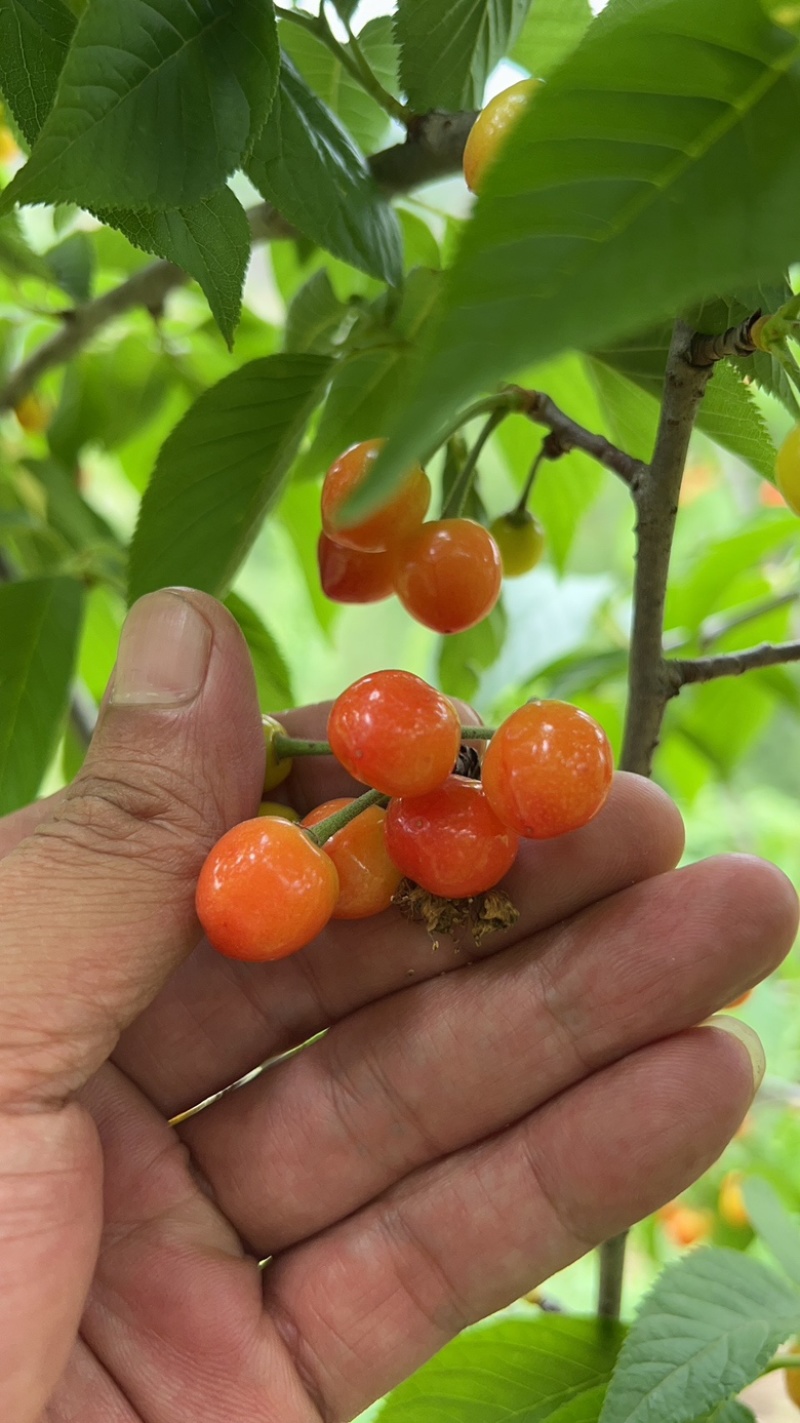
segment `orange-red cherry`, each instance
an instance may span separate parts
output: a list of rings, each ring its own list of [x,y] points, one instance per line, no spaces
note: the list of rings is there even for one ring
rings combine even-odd
[[[537,839],[553,838],[582,827],[600,811],[611,786],[613,771],[612,753],[604,731],[589,715],[567,703],[556,701],[533,701],[515,711],[499,728],[489,744],[482,766],[482,781],[487,798],[502,821],[526,837]]]
[[[418,465],[414,465],[404,478],[398,489],[373,512],[357,522],[345,522],[342,516],[343,506],[367,478],[385,444],[383,439],[364,441],[348,449],[335,461],[326,474],[321,495],[321,511],[324,532],[336,542],[346,547],[372,552],[385,550],[396,545],[403,537],[421,524],[430,504],[431,486],[425,471]]]
[[[287,957],[313,940],[333,915],[340,890],[334,862],[299,826],[278,818],[259,818],[240,823],[227,832],[212,849],[200,873],[196,894],[197,915],[212,946],[225,956],[246,961],[269,961]]]
[[[482,525],[467,519],[453,518],[425,523],[398,548],[394,585],[402,604],[417,621],[442,634],[451,634],[466,630],[485,618],[497,602],[501,590],[503,570],[501,556],[495,540]]]
[[[460,720],[451,702],[419,677],[399,669],[373,672],[355,682],[336,700],[329,715],[328,738],[335,756],[354,778],[390,796],[423,794],[441,784],[453,770],[460,747]]]
[[[389,857],[384,830],[386,811],[382,806],[374,805],[369,807],[324,842],[322,849],[334,861],[339,879],[339,895],[333,915],[333,919],[354,920],[373,916],[387,910],[403,876]],[[311,827],[351,805],[353,800],[343,798],[327,802],[310,812],[303,820],[303,826]]]
[[[426,795],[392,800],[387,811],[386,838],[390,856],[406,876],[431,893],[447,898],[466,898],[492,888],[509,871],[516,857],[519,837],[495,815],[478,782],[452,775],[444,784]]]
[[[389,551],[370,552],[349,548],[337,543],[323,532],[319,537],[317,553],[322,591],[331,600],[346,604],[365,604],[380,601],[391,596],[394,590],[394,559]]]

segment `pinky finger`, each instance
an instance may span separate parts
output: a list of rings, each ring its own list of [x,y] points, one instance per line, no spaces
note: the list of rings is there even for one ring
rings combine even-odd
[[[400,1382],[465,1326],[503,1306],[652,1211],[685,1188],[717,1158],[743,1118],[754,1094],[754,1070],[745,1049],[726,1032],[703,1029],[690,1031],[647,1048],[590,1077],[501,1134],[417,1172],[357,1214],[277,1259],[265,1273],[265,1302],[294,1353],[298,1369],[325,1418],[348,1419]]]

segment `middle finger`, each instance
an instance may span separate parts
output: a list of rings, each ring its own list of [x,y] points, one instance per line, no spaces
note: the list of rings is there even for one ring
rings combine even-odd
[[[549,842],[523,842],[517,865],[504,883],[522,914],[513,931],[489,935],[480,950],[444,937],[437,949],[421,925],[404,922],[396,910],[359,922],[333,922],[312,945],[282,962],[265,965],[239,963],[216,954],[205,941],[175,974],[143,1016],[126,1031],[114,1056],[115,1062],[168,1117],[196,1104],[270,1058],[305,1040],[368,1003],[461,966],[469,960],[485,958],[620,889],[674,867],[684,847],[682,823],[674,805],[657,787],[639,777],[619,774],[602,812],[586,828]]]
[[[448,975],[361,1010],[308,1050],[188,1122],[180,1131],[232,1224],[259,1253],[272,1254],[310,1236],[369,1201],[416,1168],[502,1129],[591,1073],[652,1042],[695,1025],[775,966],[792,942],[797,900],[788,882],[774,867],[742,857],[725,857],[646,881],[462,974]]]

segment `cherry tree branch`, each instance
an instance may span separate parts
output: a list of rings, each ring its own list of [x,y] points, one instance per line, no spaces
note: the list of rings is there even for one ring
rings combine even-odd
[[[551,459],[575,449],[581,450],[617,475],[631,490],[635,498],[643,488],[648,477],[648,465],[634,458],[607,440],[604,436],[593,433],[567,416],[548,395],[539,391],[520,391],[523,398],[520,408],[533,422],[550,429],[555,441],[546,457]]]
[[[756,311],[744,321],[719,335],[705,335],[701,333],[695,333],[691,345],[691,360],[694,365],[701,367],[712,366],[719,360],[732,356],[746,357],[753,354],[758,348],[752,339],[751,331],[762,312]]]
[[[14,408],[44,375],[70,361],[107,325],[132,310],[142,308],[157,314],[162,310],[168,294],[191,280],[184,271],[167,261],[157,261],[141,269],[115,289],[66,313],[62,318],[62,327],[14,370],[0,390],[0,413]],[[449,114],[435,112],[412,121],[406,140],[375,155],[369,161],[375,179],[389,197],[458,171],[467,137],[475,118],[475,113]],[[294,230],[270,203],[255,205],[248,213],[253,243],[257,243],[296,236]]]
[[[680,487],[694,421],[713,366],[695,366],[692,361],[693,333],[683,321],[675,322],[666,368],[662,407],[653,458],[645,477],[639,478],[633,488],[637,514],[633,621],[629,665],[628,696],[621,768],[649,776],[667,702],[673,694],[663,649],[664,612],[669,568]],[[598,1313],[603,1318],[620,1318],[626,1242],[624,1233],[601,1246]]]
[[[800,660],[800,641],[778,644],[763,644],[749,649],[694,659],[668,659],[664,664],[670,688],[669,695],[676,696],[685,685],[707,682],[724,676],[738,676],[750,671]]]
[[[663,627],[668,573],[681,484],[693,423],[713,367],[695,367],[691,360],[692,331],[680,320],[675,325],[666,368],[662,410],[650,472],[637,488],[636,567],[634,586],[634,610],[629,671],[628,701],[621,768],[649,776],[667,702],[672,694],[663,656]]]

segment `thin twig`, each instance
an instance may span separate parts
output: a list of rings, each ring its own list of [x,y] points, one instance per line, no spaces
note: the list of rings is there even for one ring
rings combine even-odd
[[[725,636],[751,622],[759,619],[794,603],[800,598],[800,590],[793,590],[771,597],[751,606],[739,613],[726,618],[720,615],[706,619],[701,626],[697,638],[697,643],[701,648],[706,649]]]
[[[720,360],[730,356],[745,357],[750,356],[758,349],[751,336],[752,329],[761,314],[760,309],[742,322],[719,335],[706,335],[696,332],[692,339],[690,359],[693,365],[701,367],[712,366]]]
[[[766,643],[749,649],[695,659],[668,659],[665,664],[670,696],[676,696],[685,685],[707,682],[725,676],[738,676],[750,671],[800,660],[800,641],[777,644]]]
[[[36,349],[28,359],[20,364],[0,389],[0,412],[13,409],[44,375],[73,359],[106,325],[137,307],[160,313],[169,293],[190,281],[186,273],[169,262],[157,261],[139,270],[117,288],[69,312],[57,333]],[[397,194],[459,170],[464,146],[475,115],[431,113],[416,120],[405,141],[377,154],[369,161],[373,176],[387,195]],[[297,235],[271,204],[262,202],[248,212],[253,243]]]
[[[562,454],[574,449],[579,449],[613,472],[627,484],[635,495],[647,478],[648,468],[645,463],[634,458],[611,443],[604,436],[593,433],[573,420],[562,411],[548,395],[539,391],[523,392],[527,396],[523,411],[531,420],[549,429],[557,437]]]

